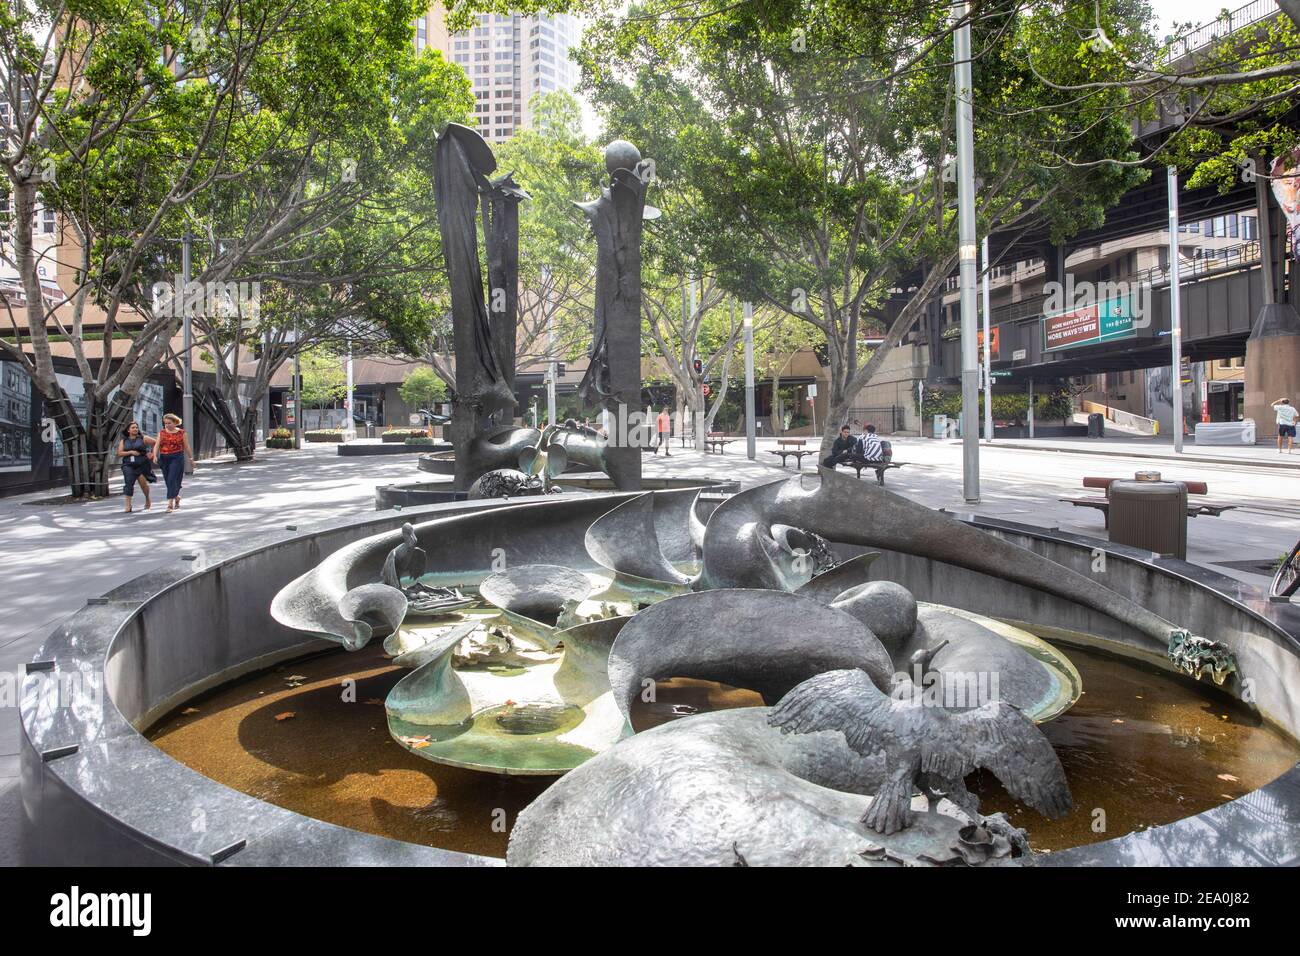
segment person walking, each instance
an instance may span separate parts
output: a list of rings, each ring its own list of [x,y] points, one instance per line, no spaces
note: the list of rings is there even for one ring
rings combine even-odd
[[[658,443],[653,454],[657,455],[660,447],[664,449],[665,457],[670,457],[671,420],[667,406],[663,406],[657,417],[657,423]]]
[[[1292,453],[1297,431],[1297,421],[1300,417],[1300,413],[1295,406],[1290,403],[1289,398],[1283,397],[1271,406],[1275,412],[1278,429],[1277,445],[1279,453],[1282,453],[1283,441],[1285,437],[1288,454]]]
[[[187,460],[192,463],[193,453],[188,437],[181,426],[182,422],[179,416],[169,413],[164,416],[164,426],[157,439],[154,449],[155,456],[162,469],[167,491],[168,503],[167,511],[171,512],[180,508],[181,497],[180,493]]]
[[[138,483],[144,494],[144,511],[151,508],[150,484],[157,480],[152,468],[152,449],[157,440],[144,434],[137,422],[133,421],[128,424],[125,434],[119,441],[117,453],[122,466],[124,481],[125,513],[132,513],[134,489]]]

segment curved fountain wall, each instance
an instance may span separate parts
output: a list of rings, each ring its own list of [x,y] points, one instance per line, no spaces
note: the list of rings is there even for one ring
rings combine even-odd
[[[469,516],[431,557],[431,568],[488,568],[493,547],[503,547],[510,561],[548,560],[583,568],[591,564],[581,541],[590,521],[630,497],[626,494],[593,494],[514,503],[462,502],[378,513],[326,525],[278,530],[244,540],[236,547],[198,552],[94,599],[52,634],[30,667],[21,710],[23,794],[29,862],[46,864],[337,865],[355,864],[482,865],[500,861],[405,843],[317,821],[227,788],[176,762],[143,738],[139,732],[187,698],[244,674],[330,645],[278,625],[269,615],[270,602],[282,586],[351,541],[418,522]],[[1300,737],[1300,710],[1289,689],[1300,688],[1300,607],[1269,603],[1259,591],[1196,566],[1084,537],[969,516],[967,521],[1085,573],[1101,552],[1107,557],[1105,584],[1202,635],[1227,642],[1256,675],[1253,705],[1292,736]],[[1235,864],[1293,862],[1300,857],[1300,772],[1299,765],[1269,785],[1193,818],[1046,857],[1049,864]],[[1102,614],[988,576],[897,552],[885,552],[872,575],[899,581],[923,598],[1030,624],[1098,635],[1129,654],[1156,662],[1165,650]]]

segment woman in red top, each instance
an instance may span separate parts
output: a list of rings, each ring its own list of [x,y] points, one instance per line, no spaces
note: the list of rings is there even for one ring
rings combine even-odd
[[[187,436],[181,426],[182,422],[179,416],[169,413],[164,416],[164,426],[154,446],[154,454],[162,469],[168,497],[168,512],[179,509],[180,505],[180,492],[187,459],[192,462],[192,450]]]

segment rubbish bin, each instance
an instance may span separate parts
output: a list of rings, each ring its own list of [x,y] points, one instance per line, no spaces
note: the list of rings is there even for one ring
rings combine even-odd
[[[370,421],[365,422],[366,436],[369,440],[375,438],[375,432],[374,423]]]
[[[1101,413],[1094,412],[1088,415],[1088,437],[1093,438],[1104,438],[1104,430],[1105,416]]]
[[[1139,472],[1132,481],[1118,480],[1111,483],[1108,493],[1109,503],[1109,540],[1185,560],[1187,545],[1187,488],[1182,482],[1162,481],[1158,472]]]

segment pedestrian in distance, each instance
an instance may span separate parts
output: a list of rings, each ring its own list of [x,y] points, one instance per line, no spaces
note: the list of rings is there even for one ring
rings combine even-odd
[[[671,420],[667,406],[663,406],[657,418],[658,443],[655,448],[654,452],[656,456],[660,447],[664,449],[665,457],[670,457]]]
[[[1271,406],[1275,412],[1278,429],[1277,445],[1280,454],[1283,449],[1283,441],[1286,440],[1286,450],[1288,454],[1292,453],[1297,431],[1297,421],[1300,417],[1300,413],[1287,397],[1283,397]]]
[[[117,452],[122,467],[124,482],[125,513],[132,513],[134,491],[137,483],[144,493],[144,510],[149,510],[151,506],[150,484],[157,480],[152,468],[152,449],[157,440],[144,434],[137,422],[133,421],[128,424],[125,435],[119,440]]]
[[[160,464],[166,486],[168,501],[167,513],[180,509],[182,483],[187,461],[192,464],[193,452],[188,437],[182,427],[182,421],[179,416],[169,413],[164,416],[164,426],[157,439],[154,449],[155,460]]]

